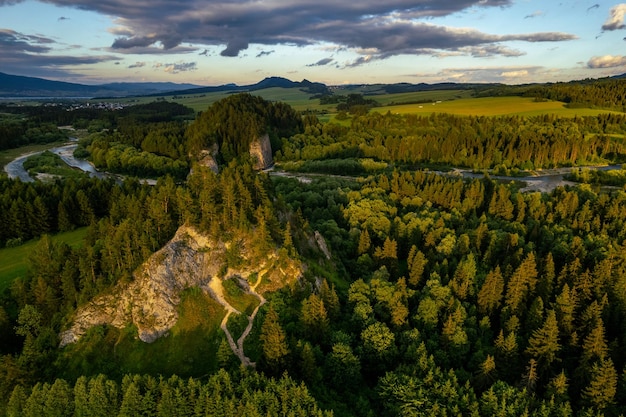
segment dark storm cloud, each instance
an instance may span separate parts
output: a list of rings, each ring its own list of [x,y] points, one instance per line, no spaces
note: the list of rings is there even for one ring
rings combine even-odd
[[[27,35],[12,30],[0,29],[0,66],[3,72],[14,74],[24,74],[34,76],[66,77],[71,74],[62,68],[68,66],[83,65],[115,60],[114,56],[78,56],[52,55],[48,54],[52,49],[55,41],[46,37]]]
[[[134,49],[157,46],[165,52],[185,42],[202,45],[222,45],[221,56],[237,56],[252,43],[267,45],[287,44],[301,46],[324,42],[361,50],[375,48],[374,52],[364,52],[363,55],[375,55],[379,58],[402,54],[415,54],[425,49],[456,50],[464,47],[492,45],[508,41],[562,41],[575,38],[566,33],[536,33],[499,36],[483,33],[477,30],[463,30],[423,23],[429,18],[448,15],[471,8],[509,7],[514,0],[367,0],[338,2],[334,0],[105,0],[95,2],[91,0],[43,0],[49,3],[94,11],[116,17],[117,28],[112,31],[118,35],[111,48],[126,53]],[[0,4],[6,4],[6,0],[0,0]]]
[[[258,58],[271,55],[272,54],[276,51],[274,50],[270,50],[268,51],[263,51],[259,52],[256,56]]]
[[[12,52],[13,53],[43,53],[47,52],[52,48],[48,45],[55,43],[51,39],[39,36],[27,35],[8,29],[0,29],[0,54]]]

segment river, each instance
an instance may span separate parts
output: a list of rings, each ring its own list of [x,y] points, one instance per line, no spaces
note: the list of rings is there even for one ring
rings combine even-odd
[[[58,155],[68,166],[77,168],[89,174],[93,178],[105,179],[106,178],[114,178],[119,179],[124,177],[122,176],[99,171],[95,167],[91,162],[81,159],[75,158],[73,154],[78,145],[77,143],[72,143],[49,149],[49,151]],[[23,182],[33,182],[34,180],[24,168],[23,162],[30,157],[44,152],[43,150],[22,155],[7,164],[4,169],[9,178],[18,179]],[[140,182],[150,185],[155,185],[157,180],[148,179],[144,179]],[[70,139],[74,142],[78,141],[75,137]]]
[[[491,175],[490,178],[501,181],[514,181],[525,182],[526,186],[520,189],[523,193],[535,191],[544,192],[550,192],[559,186],[573,186],[578,183],[565,180],[564,176],[577,169],[613,170],[622,168],[621,164],[620,165],[594,166],[550,169],[538,171],[533,171],[533,176],[519,177]],[[74,158],[73,153],[79,144],[73,143],[49,149],[49,150],[59,156],[68,165],[82,170],[91,176],[102,179],[112,177],[120,179],[124,177],[98,171],[90,162],[82,159]],[[30,182],[35,181],[23,167],[24,160],[43,151],[21,155],[3,167],[9,178],[19,179],[24,182]],[[468,178],[482,178],[485,174],[463,169],[455,169],[448,172],[436,172],[443,175]],[[282,175],[295,177],[304,182],[309,181],[316,174],[311,175],[269,170],[271,175]],[[156,180],[141,180],[147,184],[152,185],[156,184]],[[71,138],[74,143],[78,139]]]

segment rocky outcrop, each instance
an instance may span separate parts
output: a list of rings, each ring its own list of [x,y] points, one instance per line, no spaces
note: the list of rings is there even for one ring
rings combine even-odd
[[[207,167],[216,173],[220,172],[216,157],[219,151],[219,147],[216,142],[209,150],[202,150],[200,153],[200,157],[198,163],[201,166]]]
[[[273,161],[271,144],[270,139],[268,133],[254,141],[250,145],[250,154],[255,164],[253,168],[260,170],[268,168],[273,165]]]
[[[229,268],[226,264],[226,252],[230,246],[230,242],[215,241],[197,232],[194,228],[183,226],[177,232],[173,239],[160,250],[152,255],[134,274],[134,280],[130,283],[117,285],[110,293],[98,296],[87,305],[78,310],[69,329],[61,333],[61,346],[76,342],[92,327],[100,325],[111,325],[118,328],[123,328],[130,324],[136,326],[139,338],[145,342],[152,342],[169,331],[176,323],[178,319],[177,307],[181,299],[181,292],[188,287],[199,287],[211,296],[216,297],[210,286],[211,280],[223,280],[235,277],[246,280],[251,276],[255,276],[255,286],[258,292],[277,289],[299,278],[303,270],[297,261],[280,259],[276,253],[270,253],[261,260],[249,259],[246,239],[241,239],[237,242],[240,258],[237,268]]]

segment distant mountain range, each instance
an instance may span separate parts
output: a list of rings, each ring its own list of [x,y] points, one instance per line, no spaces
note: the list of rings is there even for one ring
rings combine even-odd
[[[54,97],[58,98],[81,97],[116,97],[136,95],[144,95],[197,88],[201,86],[191,84],[179,84],[167,82],[125,83],[113,83],[98,85],[88,85],[55,81],[40,78],[11,75],[0,72],[0,97]]]
[[[202,86],[191,84],[164,82],[112,83],[97,85],[88,85],[55,81],[39,78],[5,74],[0,72],[0,98],[33,98],[37,97],[48,98],[93,98],[100,97],[105,98],[139,96],[167,96],[197,94],[217,92],[251,92],[273,87],[290,88],[299,88],[313,95],[333,94],[326,84],[305,80],[297,82],[280,77],[268,77],[257,83],[248,85],[225,84],[218,86]],[[370,85],[373,94],[394,93],[437,90],[478,88],[483,89],[503,84],[471,84],[447,83],[425,84],[396,83],[394,84],[378,84]],[[626,74],[620,74],[610,78],[626,79]],[[342,86],[344,90],[355,86]]]
[[[23,97],[69,98],[74,97],[87,98],[104,97],[102,98],[137,96],[162,96],[182,94],[195,94],[225,91],[254,91],[272,87],[295,88],[301,88],[313,94],[321,94],[328,93],[328,87],[321,83],[314,83],[307,80],[296,82],[280,77],[269,77],[255,84],[240,86],[233,84],[209,87],[190,84],[179,84],[167,82],[125,83],[113,83],[97,85],[88,85],[55,81],[40,78],[11,75],[0,72],[0,97],[14,98]]]

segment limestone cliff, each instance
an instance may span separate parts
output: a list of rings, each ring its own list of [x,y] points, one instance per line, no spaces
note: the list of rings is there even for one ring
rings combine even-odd
[[[273,163],[272,151],[270,139],[268,134],[266,134],[253,141],[250,145],[250,154],[255,164],[254,167],[256,169],[265,169],[271,167]]]
[[[184,226],[177,231],[173,239],[160,250],[152,255],[134,274],[133,282],[118,285],[109,293],[98,296],[88,304],[79,308],[69,329],[61,333],[61,346],[76,342],[92,327],[107,324],[119,328],[134,324],[138,331],[138,337],[145,342],[152,342],[169,331],[175,324],[178,318],[177,307],[180,301],[181,290],[191,287],[198,287],[215,298],[214,280],[223,280],[235,277],[246,281],[251,275],[262,281],[255,283],[256,290],[260,293],[277,289],[300,278],[303,269],[300,263],[289,259],[279,258],[277,253],[271,252],[261,260],[251,259],[248,240],[244,238],[237,241],[238,260],[236,268],[230,268],[226,263],[226,253],[232,242],[216,241],[203,235],[193,228]]]
[[[209,168],[216,173],[218,173],[219,169],[216,157],[219,151],[219,147],[216,142],[209,150],[201,150],[199,160],[198,162],[200,166],[204,166]]]

